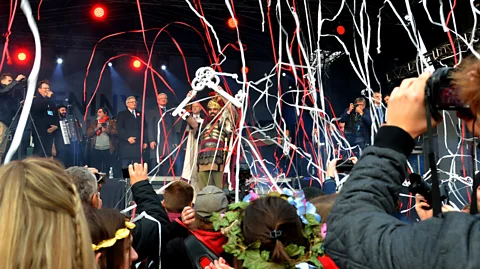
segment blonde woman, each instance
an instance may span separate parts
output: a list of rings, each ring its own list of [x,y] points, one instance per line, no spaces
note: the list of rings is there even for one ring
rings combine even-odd
[[[44,269],[71,268],[91,269],[96,267],[89,231],[77,191],[68,176],[58,164],[47,159],[30,158],[22,161],[16,161],[0,167],[0,228],[0,239],[0,252],[3,256],[0,260],[0,268],[40,268]]]

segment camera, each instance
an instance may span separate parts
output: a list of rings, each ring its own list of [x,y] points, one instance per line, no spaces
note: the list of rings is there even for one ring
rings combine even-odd
[[[429,205],[432,205],[432,188],[430,184],[424,181],[424,179],[419,174],[411,173],[409,176],[410,186],[408,187],[409,191],[410,192],[414,195],[419,194],[423,196],[427,201]],[[440,198],[441,202],[448,201],[448,190],[446,185],[442,185],[441,187],[440,185]],[[429,208],[423,208],[427,210],[431,209],[431,206]]]
[[[352,170],[354,165],[353,161],[348,159],[349,160],[342,160],[337,162],[336,169],[338,173],[348,173]]]
[[[97,184],[101,185],[106,183],[106,173],[99,173],[101,172],[93,174],[96,176]]]
[[[451,76],[455,69],[448,67],[441,67],[443,68],[436,69],[427,82],[426,89],[426,98],[428,98],[428,108],[434,120],[439,121],[441,118],[440,110],[448,110],[457,111],[457,115],[461,115],[462,118],[473,118],[473,116],[468,105],[464,104],[460,99],[458,94],[459,90],[453,83]]]

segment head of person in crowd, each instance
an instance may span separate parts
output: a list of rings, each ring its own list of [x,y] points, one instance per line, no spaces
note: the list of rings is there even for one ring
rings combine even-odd
[[[81,268],[88,269],[95,268],[95,262],[88,227],[77,190],[59,163],[48,159],[28,158],[21,161],[15,161],[0,167],[0,219],[2,244],[0,244],[1,257],[0,268],[42,268],[46,269],[63,268]]]
[[[104,107],[100,107],[97,111],[97,120],[101,120],[105,118],[106,116],[108,119],[109,114],[108,110]]]
[[[321,217],[321,222],[326,224],[328,216],[338,196],[338,193],[333,193],[335,194],[324,195],[311,199],[310,202],[315,206],[316,210],[316,211]]]
[[[381,92],[377,91],[375,92],[374,93],[374,101],[376,107],[377,105],[377,107],[382,105],[382,96]]]
[[[188,206],[192,207],[192,203],[194,195],[194,190],[192,186],[186,182],[180,180],[176,180],[169,184],[167,188],[165,188],[164,193],[164,198],[162,204],[169,215],[174,214],[178,214],[182,213],[183,209]]]
[[[308,247],[308,243],[306,239],[303,235],[303,225],[297,213],[297,209],[281,197],[266,196],[258,199],[254,201],[246,208],[244,213],[242,233],[244,237],[244,242],[247,246],[259,240],[261,247],[260,251],[265,250],[270,252],[270,261],[279,264],[290,264],[293,268],[295,263],[286,252],[285,247],[291,244]]]
[[[13,79],[13,77],[11,73],[3,73],[0,77],[0,83],[4,85],[8,85],[12,83]]]
[[[48,80],[43,80],[37,83],[37,91],[42,97],[46,97],[51,98],[51,97],[53,94],[53,93],[50,88],[50,84]]]
[[[201,113],[202,109],[202,105],[200,103],[196,102],[197,103],[194,103],[191,105],[192,109],[192,113],[195,115],[199,115]]]
[[[57,107],[57,111],[59,116],[59,118],[64,119],[66,118],[67,114],[67,106],[63,105],[61,105]]]
[[[480,114],[480,62],[477,58],[473,56],[463,60],[456,72],[453,72],[452,76],[454,83],[459,90],[459,95],[465,104],[469,105],[472,115],[459,115],[460,118],[465,121],[468,128],[471,132],[474,131],[475,133],[474,135],[478,137],[480,136],[480,121],[476,120]]]
[[[126,101],[126,105],[129,110],[135,110],[137,107],[137,101],[135,97],[134,96],[131,96],[127,97]]]
[[[355,105],[359,107],[362,111],[365,109],[366,105],[365,97],[364,99],[363,97],[359,97],[355,99],[354,104]]]
[[[72,180],[76,187],[80,196],[81,201],[84,207],[102,208],[102,201],[98,189],[98,185],[96,177],[92,171],[85,167],[74,166],[69,168],[65,170]]]
[[[390,98],[390,94],[386,94],[383,99],[385,103],[385,105],[388,105],[388,102]]]
[[[136,226],[132,223],[128,222],[127,218],[116,210],[110,209],[96,209],[90,208],[85,211],[86,217],[89,225],[92,242],[92,247],[95,254],[95,257],[98,269],[129,269],[134,261],[138,259],[138,255],[132,246],[132,240],[131,230]]]
[[[304,187],[302,189],[305,195],[306,200],[309,201],[310,201],[315,198],[320,196],[324,195],[324,193],[320,188],[314,187]]]
[[[168,102],[168,96],[164,93],[159,93],[157,96],[157,102],[158,106],[163,107],[163,108],[167,106]]]
[[[197,195],[196,200],[194,205],[195,217],[195,221],[193,227],[202,230],[213,231],[213,224],[210,220],[214,213],[223,213],[227,210],[228,206],[228,200],[226,194],[220,189],[214,186],[209,185],[202,189]]]

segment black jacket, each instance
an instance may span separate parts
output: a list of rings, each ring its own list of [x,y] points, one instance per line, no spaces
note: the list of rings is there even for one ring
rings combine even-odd
[[[365,107],[363,116],[361,116],[357,113],[353,111],[348,115],[348,109],[346,109],[340,118],[340,122],[345,122],[345,135],[350,144],[353,144],[357,131],[357,127],[360,126],[360,134],[367,142],[370,141],[370,134],[372,121],[370,113],[367,107],[366,109]]]
[[[50,98],[44,97],[37,92],[37,94],[33,101],[31,109],[31,114],[34,121],[35,126],[40,136],[49,135],[47,131],[51,125],[57,125],[58,118],[55,105]]]
[[[181,130],[185,122],[185,121],[177,117],[173,117],[172,112],[160,113],[158,108],[156,108],[147,112],[148,136],[149,140],[148,143],[155,142],[159,145],[157,145],[160,157],[165,157],[169,155],[175,148],[175,144],[180,144],[181,136]],[[150,159],[156,159],[157,149],[153,150],[150,149]],[[160,141],[158,141],[158,135],[160,129]],[[160,126],[158,125],[160,120]]]
[[[158,268],[159,260],[159,233],[158,224],[151,220],[143,218],[136,222],[136,226],[132,233],[133,239],[132,245],[139,257],[134,263],[135,264],[146,259],[148,264],[153,260],[153,264],[148,268]],[[149,215],[161,223],[162,236],[162,250],[166,246],[168,238],[168,226],[170,223],[168,216],[151,184],[146,180],[135,183],[131,188],[134,200],[137,205],[136,212],[140,214],[145,211]]]
[[[143,151],[141,144],[142,112],[135,110],[136,118],[127,108],[127,110],[119,112],[117,118],[117,128],[119,143],[119,158],[127,159],[132,158],[130,159],[140,158],[141,154]],[[145,122],[144,125],[144,133],[143,131],[144,139],[143,143],[148,143],[147,138],[147,127]],[[128,137],[136,137],[135,143],[131,145],[128,141]]]
[[[384,269],[393,268],[399,269],[424,268],[478,268],[480,261],[480,257],[477,253],[480,246],[480,221],[475,217],[465,213],[455,212],[444,214],[444,218],[433,218],[413,224],[408,224],[397,219],[389,214],[396,212],[396,203],[402,183],[407,176],[406,165],[407,158],[414,146],[414,141],[409,134],[397,127],[385,126],[380,129],[375,139],[375,145],[367,148],[354,168],[340,193],[327,221],[328,230],[325,241],[325,251],[335,262],[341,268],[380,268]]]
[[[20,83],[15,80],[9,85],[0,84],[0,122],[1,122],[8,126],[11,124],[13,116],[18,108],[18,100],[14,96],[13,89]]]

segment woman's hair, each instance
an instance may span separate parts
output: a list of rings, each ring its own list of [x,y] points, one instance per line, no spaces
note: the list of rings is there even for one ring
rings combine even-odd
[[[209,219],[204,218],[197,214],[195,214],[195,219],[193,225],[194,229],[198,229],[208,231],[215,231],[213,224]]]
[[[315,206],[316,210],[316,211],[321,217],[321,223],[326,223],[329,214],[338,196],[338,192],[333,194],[320,196],[312,199],[310,202]]]
[[[29,158],[22,161],[15,161],[0,167],[0,237],[3,241],[0,245],[0,252],[3,256],[0,260],[0,268],[53,268],[81,268],[90,269],[96,267],[87,226],[81,203],[75,187],[61,166],[57,163],[47,159]]]
[[[258,240],[261,244],[261,250],[268,250],[271,254],[270,261],[275,263],[282,264],[286,263],[291,264],[294,262],[285,251],[285,247],[292,244],[307,246],[307,242],[303,235],[303,226],[294,206],[289,204],[287,201],[279,197],[272,197],[268,196],[255,200],[245,209],[243,223],[243,229],[244,241],[246,245],[253,243]],[[275,233],[278,236],[275,238]]]
[[[102,241],[114,238],[118,229],[126,228],[125,222],[127,221],[126,217],[116,210],[110,209],[96,209],[91,207],[85,210],[86,217],[90,228],[90,233],[93,244],[97,245]],[[113,246],[99,249],[95,253],[101,253],[97,268],[102,269],[118,269],[123,268],[124,259],[126,254],[125,251],[125,243],[129,244],[130,236],[126,237],[128,238],[117,240]]]
[[[454,85],[459,89],[459,94],[461,99],[470,106],[471,109],[474,114],[480,114],[480,60],[475,57],[474,55],[463,60],[462,63],[455,72],[452,73],[452,77]]]

